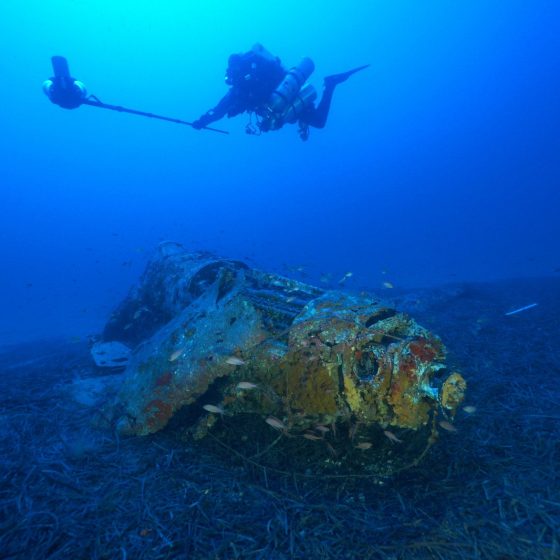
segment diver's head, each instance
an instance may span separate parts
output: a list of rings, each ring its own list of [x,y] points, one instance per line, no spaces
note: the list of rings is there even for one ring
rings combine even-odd
[[[225,81],[227,85],[234,86],[239,86],[251,79],[253,76],[253,72],[256,64],[246,55],[236,54],[232,54],[228,60],[228,65],[226,72]]]
[[[228,60],[228,66],[226,70],[226,74],[225,79],[226,84],[231,86],[236,85],[243,79],[243,59],[242,55],[238,54],[232,54]]]

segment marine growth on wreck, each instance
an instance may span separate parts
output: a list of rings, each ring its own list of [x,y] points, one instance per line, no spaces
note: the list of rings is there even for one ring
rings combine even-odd
[[[341,467],[387,476],[417,463],[437,437],[438,420],[451,422],[465,395],[466,383],[459,372],[449,372],[445,363],[445,348],[439,338],[378,298],[326,290],[248,267],[242,262],[217,258],[207,253],[189,253],[176,243],[162,244],[137,285],[110,318],[103,335],[104,342],[119,341],[132,349],[118,396],[104,412],[122,434],[142,436],[164,429],[174,430],[183,437],[202,439],[210,436],[240,456],[264,459],[265,454],[303,459],[315,469],[335,470]]]

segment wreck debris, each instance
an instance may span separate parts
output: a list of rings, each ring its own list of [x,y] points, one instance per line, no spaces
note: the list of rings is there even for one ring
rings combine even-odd
[[[538,306],[538,303],[532,303],[511,311],[504,314],[506,316],[511,316]]]
[[[441,392],[441,405],[453,417],[458,407],[464,399],[466,388],[466,383],[462,376],[459,373],[455,372],[448,377],[443,384]]]
[[[466,384],[460,373],[454,372],[445,379],[445,349],[440,339],[403,314],[372,297],[324,290],[300,282],[247,267],[243,262],[215,258],[207,253],[187,253],[179,245],[165,246],[148,265],[141,281],[111,317],[103,336],[121,341],[134,347],[119,395],[112,407],[134,421],[117,423],[123,434],[142,435],[157,432],[171,423],[199,440],[211,432],[238,446],[256,444],[253,457],[272,445],[261,421],[280,432],[281,444],[290,456],[306,453],[315,461],[320,462],[320,454],[326,452],[323,462],[340,465],[347,457],[352,463],[352,449],[367,450],[367,469],[382,475],[390,474],[421,458],[438,434],[434,426],[439,408],[451,419],[464,398]],[[228,415],[227,433],[217,417],[195,412],[201,408],[214,414]],[[180,348],[181,352],[174,361],[169,358]],[[150,313],[137,314],[140,308],[150,309]],[[324,442],[315,448],[311,442]]]
[[[116,341],[111,341],[109,342],[96,342],[91,349],[91,354],[97,367],[117,369],[126,367],[128,363],[131,350],[128,346]]]

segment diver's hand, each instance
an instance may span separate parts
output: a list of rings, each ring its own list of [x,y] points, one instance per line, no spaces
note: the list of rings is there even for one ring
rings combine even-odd
[[[197,130],[199,130],[205,127],[206,126],[202,119],[197,119],[191,123],[193,128]]]

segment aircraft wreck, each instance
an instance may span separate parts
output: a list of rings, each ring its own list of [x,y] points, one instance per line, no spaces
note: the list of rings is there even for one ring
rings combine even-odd
[[[466,384],[460,373],[447,370],[444,343],[434,334],[374,296],[326,290],[288,278],[254,269],[239,261],[224,259],[200,252],[192,253],[175,243],[163,243],[138,283],[114,312],[103,331],[103,342],[122,343],[131,349],[118,394],[104,411],[120,434],[141,436],[169,429],[198,440],[211,435],[241,455],[260,459],[272,446],[285,456],[305,456],[309,464],[353,467],[385,477],[417,463],[437,438],[439,420],[451,421],[465,396]]]

